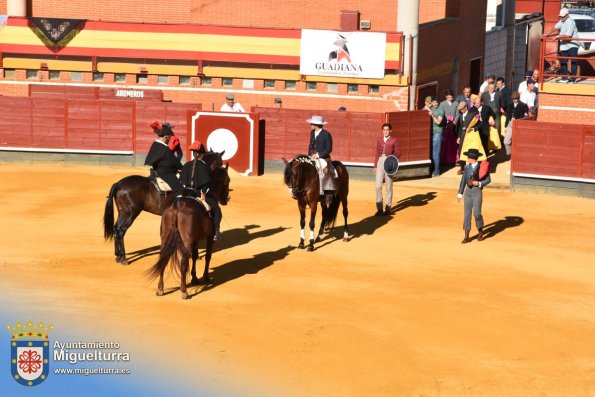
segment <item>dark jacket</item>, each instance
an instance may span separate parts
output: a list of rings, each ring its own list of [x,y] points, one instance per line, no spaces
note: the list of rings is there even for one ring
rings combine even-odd
[[[493,111],[495,116],[500,114],[500,108],[505,108],[505,103],[502,99],[502,93],[495,90],[494,95],[494,101],[490,100],[490,93],[486,92],[482,93],[482,97],[484,106],[489,106]],[[494,121],[498,121],[496,117],[494,117]]]
[[[507,107],[507,110],[505,126],[507,127],[511,119],[520,119],[525,118],[528,114],[529,110],[527,105],[523,102],[519,101],[515,107],[513,102],[509,103]]]
[[[327,130],[322,129],[319,133],[317,138],[315,139],[315,135],[314,130],[311,130],[310,135],[310,141],[308,149],[308,155],[310,156],[316,152],[320,158],[329,158],[332,151],[333,142],[331,134]]]
[[[502,89],[498,90],[501,93],[502,97],[502,106],[505,111],[507,110],[508,104],[512,101],[511,98],[512,93],[511,89],[507,86],[504,86]]]
[[[490,131],[489,118],[492,117],[495,122],[496,120],[496,116],[494,112],[490,106],[483,104],[481,110],[481,117],[479,122],[475,125],[474,130],[478,131],[485,136],[489,136]]]
[[[462,116],[462,114],[459,116],[458,125],[457,124],[458,130],[458,135],[461,140],[461,146],[464,139],[466,132],[468,126],[471,121],[478,113],[477,108],[473,107],[472,108],[468,108],[468,111],[464,119]]]
[[[489,172],[486,175],[483,180],[479,180],[479,170],[481,162],[477,162],[477,165],[474,171],[470,164],[466,164],[462,176],[458,193],[463,195],[465,188],[475,189],[479,188],[481,190],[491,182],[491,178]],[[479,181],[481,186],[475,186],[469,187],[467,184],[468,180],[473,176],[473,179]]]
[[[151,146],[145,160],[145,165],[150,165],[157,173],[161,178],[164,175],[175,175],[182,167],[179,159],[174,154],[166,144],[155,141]]]
[[[206,193],[210,187],[211,179],[211,172],[207,165],[201,160],[193,160],[186,163],[183,167],[180,176],[180,180],[183,185]],[[193,173],[193,166],[194,168],[194,176]]]

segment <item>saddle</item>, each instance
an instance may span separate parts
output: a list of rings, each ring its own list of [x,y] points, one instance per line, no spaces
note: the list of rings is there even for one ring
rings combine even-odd
[[[195,189],[190,187],[187,187],[183,189],[182,193],[178,196],[176,197],[184,197],[191,198],[195,200],[206,210],[209,215],[211,214],[211,207],[207,202],[207,201],[201,198],[201,195],[199,191]]]
[[[166,194],[172,191],[171,187],[164,181],[164,180],[159,177],[155,176],[153,176],[149,178],[151,178],[151,182],[160,194]]]

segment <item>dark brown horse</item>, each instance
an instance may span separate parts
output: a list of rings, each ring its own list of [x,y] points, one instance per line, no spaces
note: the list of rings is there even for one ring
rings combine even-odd
[[[163,274],[169,263],[173,264],[174,268],[181,278],[180,289],[183,299],[188,299],[186,280],[189,258],[192,257],[191,284],[196,284],[200,281],[196,276],[196,261],[198,257],[198,245],[201,240],[206,240],[205,265],[202,282],[206,285],[209,281],[209,267],[212,253],[214,233],[213,222],[205,209],[196,199],[188,197],[176,197],[168,208],[164,210],[161,222],[161,246],[159,258],[155,264],[147,273],[152,278],[159,276],[159,280],[156,294],[161,297],[164,293]],[[226,168],[218,168],[213,172],[211,188],[216,199],[223,205],[227,204],[229,197],[229,187],[230,179]]]
[[[133,175],[124,178],[112,185],[105,206],[103,221],[104,227],[104,237],[106,241],[114,239],[116,262],[127,265],[126,253],[124,245],[124,236],[136,218],[143,210],[160,216],[166,207],[172,203],[174,197],[171,192],[163,193],[159,192],[152,183],[151,178],[138,175]],[[205,163],[213,169],[222,166],[222,153],[209,151],[204,156]],[[118,210],[118,217],[114,224],[114,201]]]
[[[299,155],[290,161],[283,159],[285,164],[284,181],[290,191],[291,196],[297,200],[300,216],[300,239],[299,248],[305,248],[305,215],[306,207],[310,207],[310,219],[309,223],[310,235],[307,251],[314,251],[314,236],[315,220],[318,202],[320,202],[322,210],[322,219],[316,242],[320,241],[325,229],[333,229],[338,212],[339,205],[342,205],[344,220],[344,229],[343,240],[348,241],[349,237],[347,224],[348,212],[347,198],[349,191],[349,175],[345,166],[339,161],[332,161],[338,176],[335,180],[337,189],[328,208],[320,191],[319,175],[313,161],[307,155]]]

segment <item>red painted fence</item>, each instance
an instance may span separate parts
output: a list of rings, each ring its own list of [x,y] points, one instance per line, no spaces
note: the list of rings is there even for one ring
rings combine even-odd
[[[187,147],[187,124],[186,115],[188,110],[196,111],[200,109],[200,105],[171,103],[164,102],[111,100],[50,97],[0,97],[0,147],[8,147],[57,151],[101,152],[114,153],[146,153],[155,137],[149,125],[153,120],[167,121],[175,127],[174,131],[179,137],[183,147]]]
[[[513,146],[511,170],[514,174],[526,174],[547,177],[559,177],[595,180],[595,126],[591,125],[552,123],[522,120],[517,120],[513,126]]]
[[[393,134],[399,139],[402,150],[401,162],[429,161],[430,140],[429,119],[425,111],[382,113],[344,112],[336,111],[320,111],[292,109],[260,108],[256,107],[251,110],[259,115],[260,119],[265,121],[265,160],[279,160],[283,157],[288,159],[292,158],[297,154],[303,154],[307,153],[309,141],[310,124],[306,121],[314,114],[321,115],[328,123],[325,127],[333,135],[333,158],[348,164],[372,165],[374,160],[375,140],[380,133],[382,124],[387,120],[393,125]]]

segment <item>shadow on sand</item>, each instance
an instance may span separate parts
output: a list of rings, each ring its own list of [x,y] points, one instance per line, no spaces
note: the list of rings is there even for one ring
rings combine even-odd
[[[212,269],[209,274],[210,278],[210,284],[200,287],[194,292],[190,294],[191,298],[205,291],[207,291],[248,274],[255,274],[264,269],[268,268],[276,262],[285,258],[295,247],[288,246],[277,250],[257,254],[250,258],[240,259],[223,264]],[[198,261],[197,268],[199,263]]]
[[[127,259],[129,264],[130,264],[148,256],[157,255],[159,254],[160,249],[160,245],[155,245],[157,246],[154,246],[135,251],[129,253]]]
[[[427,205],[429,202],[437,197],[436,192],[429,192],[424,194],[418,194],[399,200],[392,210],[389,216],[376,216],[372,215],[355,223],[349,224],[349,230],[351,235],[349,239],[353,239],[365,235],[372,235],[375,231],[388,223],[396,212],[399,212],[411,207],[418,207]],[[320,240],[324,243],[315,247],[319,249],[334,242],[343,238],[342,227],[340,230],[340,234],[338,234],[338,228],[336,224],[335,227],[329,234],[325,234]],[[335,238],[330,239],[333,234],[337,234]]]
[[[244,228],[236,228],[222,232],[222,240],[215,245],[216,252],[217,251],[246,244],[258,238],[268,237],[288,229],[287,227],[279,227],[257,231],[250,234],[250,230],[260,228],[260,225],[250,224],[252,225],[245,225]]]
[[[524,222],[524,218],[517,216],[505,216],[504,218],[488,224],[485,224],[483,229],[484,231],[484,239],[488,239],[498,234],[506,229],[519,226]],[[477,235],[470,239],[473,240],[477,238]]]
[[[279,227],[263,230],[254,233],[250,233],[249,230],[260,228],[260,225],[247,225],[243,228],[237,228],[222,232],[222,240],[218,243],[215,244],[215,252],[225,249],[249,243],[253,240],[259,238],[267,237],[283,231],[290,228]],[[150,247],[132,252],[130,252],[127,259],[130,265],[131,264],[141,259],[149,256],[158,255],[160,250],[160,245]],[[200,246],[204,248],[204,243]]]

